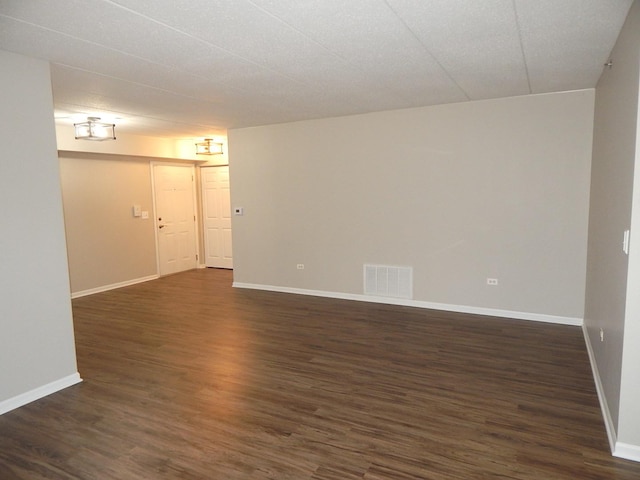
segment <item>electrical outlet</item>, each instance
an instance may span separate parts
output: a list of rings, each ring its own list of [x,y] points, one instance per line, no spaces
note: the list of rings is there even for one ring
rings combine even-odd
[[[496,278],[487,278],[486,281],[487,285],[492,286],[497,286],[498,284],[498,279]]]
[[[305,268],[304,264],[297,264],[297,269],[299,270],[303,270]]]

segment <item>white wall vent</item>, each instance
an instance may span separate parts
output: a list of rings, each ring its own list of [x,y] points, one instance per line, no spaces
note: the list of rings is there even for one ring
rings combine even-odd
[[[368,265],[364,264],[364,294],[367,295],[408,299],[412,299],[412,267],[405,267],[374,265]]]

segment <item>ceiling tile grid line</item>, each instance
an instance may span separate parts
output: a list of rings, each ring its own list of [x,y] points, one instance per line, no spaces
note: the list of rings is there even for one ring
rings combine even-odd
[[[241,50],[249,51],[265,47],[257,42],[250,42],[246,45],[235,45],[225,46],[224,41],[231,42],[223,36],[217,37],[218,41],[214,42],[206,36],[212,37],[211,31],[215,30],[215,26],[207,27],[201,27],[201,31],[194,27],[190,17],[188,22],[184,20],[173,18],[164,18],[156,12],[152,16],[147,10],[156,10],[156,3],[145,5],[140,1],[131,2],[117,0],[111,3],[120,5],[139,15],[143,15],[155,22],[159,22],[164,25],[220,48],[232,55],[252,62],[257,66],[269,68],[275,73],[289,76],[303,82],[298,76],[285,73],[282,68],[278,69],[273,68],[265,58],[260,58],[260,62],[253,59],[248,56],[240,54]],[[293,29],[275,17],[269,15],[270,19],[274,21],[269,29],[272,33],[277,32],[282,33],[288,30],[295,36],[286,35],[282,38],[273,37],[269,39],[268,49],[272,50],[279,46],[279,41],[294,38],[295,42],[283,45],[292,50],[297,47],[296,43],[300,43],[301,39],[312,41],[309,37]],[[247,2],[233,2],[233,6],[241,13],[233,12],[227,14],[234,13],[236,18],[232,18],[233,22],[237,23],[238,28],[228,27],[229,31],[235,31],[254,27],[258,25],[250,25],[247,20],[242,17],[256,17],[247,10],[242,11],[238,5],[251,5],[251,10],[259,11],[263,17],[269,14]],[[300,64],[303,59],[302,57],[284,59],[287,67],[292,64]],[[232,10],[229,2],[217,2],[218,6],[225,5],[228,10]],[[166,10],[174,3],[166,1],[163,6]],[[208,6],[216,4],[216,2],[202,2]],[[323,53],[327,54],[332,53],[322,47]],[[181,2],[186,4],[194,3],[198,6],[198,2]],[[313,42],[316,47],[321,47],[318,43]],[[340,58],[330,54],[335,60]],[[273,26],[277,22],[276,28]],[[253,21],[258,21],[254,18]]]
[[[0,13],[0,17],[6,18],[16,22],[66,37],[75,41],[91,45],[115,52],[115,53],[140,60],[146,62],[152,63],[164,67],[171,67],[172,65],[155,61],[151,59],[133,54],[129,52],[117,49],[111,46],[96,42],[90,39],[78,37],[62,31],[53,29],[45,26],[33,23],[8,15]],[[185,33],[163,24],[147,17],[144,18],[189,37],[208,46],[219,48],[219,47]],[[293,81],[299,82],[298,79],[284,75],[279,72],[272,70],[272,73],[287,77]],[[241,59],[252,63],[257,67],[266,68],[247,59]],[[226,52],[235,56],[232,52]],[[235,85],[229,84],[230,88]],[[192,75],[196,77],[199,75]]]
[[[521,26],[524,50],[527,56],[533,92],[548,92],[563,89],[569,90],[579,88],[585,84],[595,86],[603,67],[634,0],[605,1],[601,0],[538,0],[534,2],[523,0],[516,0]],[[546,14],[551,8],[555,15]]]
[[[191,98],[196,98],[192,95],[179,92],[174,89],[160,87],[156,84],[152,84],[148,82],[143,84],[129,77],[118,75],[108,75],[103,72],[94,72],[97,74],[105,77],[116,78],[128,82],[133,85],[146,85],[148,88],[156,90],[160,89],[165,91],[169,94],[176,95],[180,95]],[[54,30],[44,27],[36,26],[33,28],[41,28],[56,34],[65,36],[74,39],[75,41],[98,46],[101,48],[109,49],[108,46],[101,45],[86,39],[79,39],[67,33]],[[227,91],[232,90],[238,90],[240,94],[246,95],[251,93],[253,89],[243,89],[237,85],[239,84],[226,81]],[[272,109],[282,108],[282,101],[270,98],[263,95],[259,101],[270,104]],[[58,64],[76,68],[80,71],[87,71],[87,69],[77,65],[69,65],[63,62],[58,62]],[[129,52],[124,52],[110,49],[124,56],[139,58],[131,55]],[[358,104],[353,104],[352,108],[358,108]],[[283,84],[282,78],[276,83]],[[202,77],[205,81],[207,77]],[[23,20],[14,20],[21,22]],[[26,25],[30,22],[24,22]],[[160,66],[165,67],[161,63]],[[146,59],[139,59],[146,61]]]
[[[75,37],[80,40],[85,40],[149,60],[153,60],[156,55],[166,54],[167,45],[156,43],[146,50],[147,56],[133,53],[134,49],[151,41],[163,40],[169,38],[169,34],[175,34],[187,38],[203,46],[217,49],[225,55],[233,54],[212,44],[143,15],[114,2],[106,0],[58,0],[57,11],[47,14],[51,9],[51,2],[47,0],[3,0],[0,10],[4,10],[6,16],[19,20],[31,19],[32,24]],[[127,49],[114,47],[123,37],[127,41]],[[162,31],[149,27],[152,25],[159,27]],[[91,9],[91,15],[86,14],[87,9]],[[132,19],[143,20],[142,24]],[[191,53],[198,50],[196,45]],[[102,39],[102,41],[97,41],[93,38]]]
[[[55,35],[59,35],[78,43],[109,51],[138,61],[156,65],[162,68],[169,68],[169,65],[162,64],[149,59],[140,57],[127,52],[115,49],[107,45],[101,44],[85,38],[79,38],[68,33],[52,29],[46,26],[38,25],[0,13],[0,17],[32,27]],[[149,89],[157,91],[163,91],[171,95],[176,95],[197,100],[200,98],[191,94],[176,91],[175,89],[164,88],[149,82],[144,83],[122,76],[110,75],[106,73],[88,69],[78,65],[72,65],[59,60],[54,62],[58,65],[79,70],[77,71],[91,72],[96,75],[108,78],[113,78],[137,86],[143,86]],[[228,90],[237,90],[239,95],[250,93],[253,90],[240,88],[238,84],[227,81],[223,86]],[[204,80],[211,81],[208,77],[195,75],[188,73],[182,73],[182,77],[189,77],[200,78]],[[276,108],[279,102],[270,102],[272,107]],[[292,78],[291,81],[298,82],[297,80]],[[272,73],[279,75],[276,71]],[[52,42],[58,45],[59,42]],[[264,98],[263,101],[269,101]]]
[[[109,116],[113,116],[117,119],[123,119],[137,117],[152,120],[168,121],[177,114],[181,114],[175,121],[177,125],[189,123],[198,127],[207,127],[205,131],[212,128],[218,132],[226,130],[227,125],[219,125],[216,117],[212,117],[209,123],[197,122],[197,111],[204,109],[219,111],[228,110],[228,106],[222,105],[208,104],[203,100],[194,96],[189,97],[181,94],[153,88],[146,85],[137,85],[149,89],[155,90],[157,94],[152,96],[149,92],[142,92],[137,98],[148,98],[150,105],[157,106],[154,110],[147,107],[145,112],[140,113],[142,106],[129,110],[118,106],[118,99],[123,98],[116,93],[111,99],[109,94],[97,93],[92,101],[90,92],[82,92],[85,101],[75,100],[77,94],[71,93],[71,99],[67,99],[64,92],[57,95],[55,105],[61,109],[60,100],[67,106],[76,106],[78,111],[89,113],[100,110]],[[56,79],[60,77],[59,68],[65,68],[77,71],[79,69],[56,63],[53,73],[54,88],[60,84]],[[68,118],[73,112],[58,112],[57,119]],[[135,83],[112,76],[113,80],[127,83],[134,87]],[[265,106],[270,110],[278,106],[275,104]],[[264,108],[256,104],[255,108]],[[195,131],[203,130],[199,128]]]
[[[269,2],[263,2],[262,6],[255,0],[247,0],[253,5],[297,32],[310,40],[344,62],[354,65],[356,69],[359,68],[359,64],[354,64],[351,59],[342,52],[329,46],[316,36],[312,35],[307,31],[303,30],[272,11],[264,4]],[[439,64],[435,58],[406,25],[402,19],[397,15],[385,0],[379,1],[390,12],[394,13],[395,20],[402,25],[402,26],[423,49],[430,58],[435,61],[442,73],[455,85],[457,85],[445,69]],[[389,90],[397,90],[393,82],[382,82],[382,85]],[[465,99],[470,99],[461,88],[460,91],[465,95]],[[364,73],[366,74],[365,70],[359,69]],[[398,92],[402,95],[403,92]]]
[[[212,129],[224,129],[494,98],[594,88],[634,0],[348,0],[77,0],[0,0],[0,49],[50,61],[55,110],[79,113],[98,110],[120,112],[132,121],[124,121],[122,130],[149,135],[185,135],[202,136]]]
[[[521,25],[521,21],[519,17],[518,12],[517,4],[516,0],[512,0],[513,9],[514,15],[514,20],[517,28],[519,44],[522,55],[524,62],[524,67],[526,72],[526,76],[529,94],[533,92],[531,84],[531,80],[529,72],[527,57],[524,47],[523,42]]]
[[[484,0],[480,2],[473,0],[458,0],[454,1],[434,0],[427,2],[419,0],[386,0],[443,67],[468,96],[472,100],[518,95],[529,93],[517,29],[514,21],[512,0]]]
[[[462,87],[451,74],[442,64],[438,59],[429,49],[425,44],[418,36],[415,32],[389,3],[387,0],[383,0],[389,9],[398,19],[402,23],[406,29],[420,44],[425,51],[436,63],[450,80],[460,91],[464,96],[466,100],[471,100],[470,95]]]
[[[310,76],[302,74],[298,75],[270,67],[268,63],[262,62],[258,63],[232,50],[179,28],[128,7],[120,2],[108,0],[103,0],[127,10],[136,15],[140,15],[151,21],[159,24],[175,31],[191,37],[225,51],[229,54],[252,63],[258,67],[267,69],[278,75],[286,77],[313,88],[317,85]],[[338,52],[327,47],[315,38],[262,7],[248,0],[251,5],[276,21],[283,26],[308,40],[334,58],[334,62],[330,62],[333,69],[342,72],[347,70],[347,64],[358,69],[359,65],[355,64]],[[385,82],[369,75],[365,71],[361,70],[361,76],[363,79],[368,78],[369,82],[376,79],[382,88],[380,93],[385,92],[394,91],[407,100],[411,100],[412,98],[397,90],[392,82]],[[300,61],[300,58],[296,58],[292,63],[294,65]],[[295,67],[295,72],[300,72],[300,67]],[[354,103],[353,106],[358,107],[359,103]]]
[[[102,0],[103,2],[111,4],[116,7],[124,10],[132,14],[143,18],[150,22],[154,23],[207,45],[223,51],[229,55],[250,63],[258,67],[267,69],[279,75],[288,76],[275,70],[270,69],[268,65],[264,65],[242,56],[231,50],[226,49],[222,46],[218,45],[180,29],[174,27],[168,24],[130,8],[116,1],[108,0]],[[298,81],[295,77],[289,77],[291,80]]]
[[[111,4],[132,14],[144,18],[149,21],[176,32],[194,39],[207,45],[223,51],[229,55],[251,64],[258,68],[264,69],[271,72],[275,75],[283,77],[291,81],[304,85],[314,86],[308,79],[288,73],[279,69],[274,69],[264,62],[259,63],[230,49],[225,48],[224,46],[210,41],[206,39],[153,17],[129,7],[122,2],[109,0],[101,0],[104,2]],[[344,101],[348,104],[352,104],[352,108],[356,109],[362,106],[357,102],[353,103],[349,97]],[[276,17],[273,17],[280,23],[287,26],[287,29],[291,27]],[[292,28],[292,29],[312,41],[312,39],[302,33]],[[337,56],[325,49],[329,53],[341,60],[339,56]],[[232,84],[237,87],[237,82]]]
[[[52,2],[45,0],[31,0],[19,2],[15,0],[4,0],[0,10],[12,18],[28,21],[32,24],[85,40],[158,63],[181,65],[190,57],[189,52],[201,50],[202,43],[153,24],[143,18],[131,15],[112,5],[96,0],[59,0],[55,3],[60,7],[50,14]],[[223,57],[227,55],[221,51],[216,56]],[[215,55],[210,50],[209,55]]]

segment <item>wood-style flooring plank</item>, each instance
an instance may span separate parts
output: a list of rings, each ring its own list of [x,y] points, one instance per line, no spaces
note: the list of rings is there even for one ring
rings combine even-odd
[[[640,480],[640,464],[611,457],[581,329],[573,327],[280,293],[233,289],[231,271],[206,269],[187,272],[141,284],[74,300],[73,307],[79,370],[85,382],[0,416],[0,479],[141,479],[416,480],[501,479],[524,480]]]

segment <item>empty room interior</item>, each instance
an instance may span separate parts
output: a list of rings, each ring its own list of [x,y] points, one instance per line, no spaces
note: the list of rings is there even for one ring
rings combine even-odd
[[[0,238],[0,479],[595,479],[640,479],[640,169],[640,0],[306,0],[1,0],[0,5],[0,203],[8,230]]]

